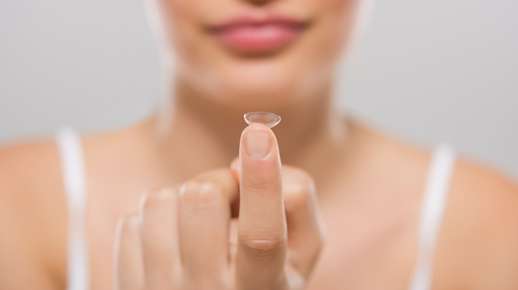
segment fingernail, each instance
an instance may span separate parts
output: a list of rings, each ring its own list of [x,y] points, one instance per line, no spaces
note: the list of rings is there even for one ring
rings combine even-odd
[[[254,159],[263,159],[270,153],[272,145],[272,141],[269,133],[263,129],[255,128],[249,128],[246,133],[245,138],[245,146],[246,152],[248,156]]]

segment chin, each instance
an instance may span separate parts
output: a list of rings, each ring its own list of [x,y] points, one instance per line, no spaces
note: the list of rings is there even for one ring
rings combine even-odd
[[[246,73],[241,73],[223,74],[222,76],[217,94],[213,96],[221,101],[244,111],[273,111],[288,106],[292,103],[303,97],[298,91],[299,81],[297,78],[292,78],[293,74],[285,74],[278,71],[272,71],[266,74],[256,74],[250,71]]]
[[[309,53],[293,53],[288,51],[287,53],[267,58],[251,58],[247,59],[224,56],[213,53],[208,53],[202,57],[187,57],[183,59],[196,60],[180,67],[179,71],[183,76],[183,80],[209,101],[213,101],[236,110],[247,111],[273,111],[280,110],[315,96],[314,92],[322,88],[331,71],[328,66],[322,65],[322,61],[315,59],[311,62],[307,61]],[[209,59],[207,55],[215,56]]]
[[[284,86],[277,86],[270,83],[244,82],[238,84],[227,82],[223,83],[218,93],[214,93],[207,96],[221,104],[237,110],[246,111],[274,111],[277,109],[285,107],[294,101],[295,96],[289,93],[291,89]]]
[[[315,78],[315,73],[307,73],[311,71],[317,71],[308,67],[288,65],[286,63],[264,61],[266,62],[248,63],[241,63],[237,65],[228,65],[223,68],[219,69],[219,92],[225,92],[223,97],[220,93],[220,98],[225,98],[229,102],[247,110],[271,110],[280,109],[310,97],[312,91],[321,86]],[[313,88],[308,87],[309,82],[313,84]]]

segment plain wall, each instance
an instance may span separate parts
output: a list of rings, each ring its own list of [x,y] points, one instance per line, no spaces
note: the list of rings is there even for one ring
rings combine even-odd
[[[365,34],[347,59],[347,69],[340,80],[341,90],[339,101],[351,112],[368,120],[373,124],[412,141],[431,146],[440,142],[448,142],[459,150],[518,176],[518,55],[518,0],[437,0],[433,1],[391,0],[377,2],[372,20]],[[161,70],[155,40],[148,27],[143,0],[79,1],[75,0],[2,0],[0,6],[0,142],[28,136],[51,134],[64,124],[86,131],[125,126],[147,115],[161,93]]]

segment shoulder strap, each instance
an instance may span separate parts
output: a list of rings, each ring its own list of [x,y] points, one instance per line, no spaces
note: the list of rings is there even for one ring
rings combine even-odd
[[[436,241],[439,231],[447,201],[447,196],[450,185],[450,180],[453,170],[455,155],[452,149],[446,145],[440,145],[434,152],[430,166],[425,193],[422,206],[418,245],[418,253],[415,271],[410,290],[429,290],[431,287],[431,282],[434,250]]]
[[[85,236],[85,201],[86,197],[83,152],[80,137],[76,132],[70,129],[61,129],[57,137],[58,149],[60,153],[64,184],[68,205],[68,214],[69,218],[68,227],[68,258],[67,262],[68,280],[68,290],[84,290],[88,289],[88,285],[87,248]]]

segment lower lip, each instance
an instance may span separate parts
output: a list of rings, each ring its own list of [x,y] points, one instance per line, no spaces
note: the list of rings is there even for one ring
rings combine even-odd
[[[272,53],[278,51],[292,43],[302,32],[302,28],[283,25],[261,25],[259,26],[247,26],[230,28],[224,31],[220,31],[215,34],[217,38],[223,45],[232,50],[241,53],[254,55]]]

